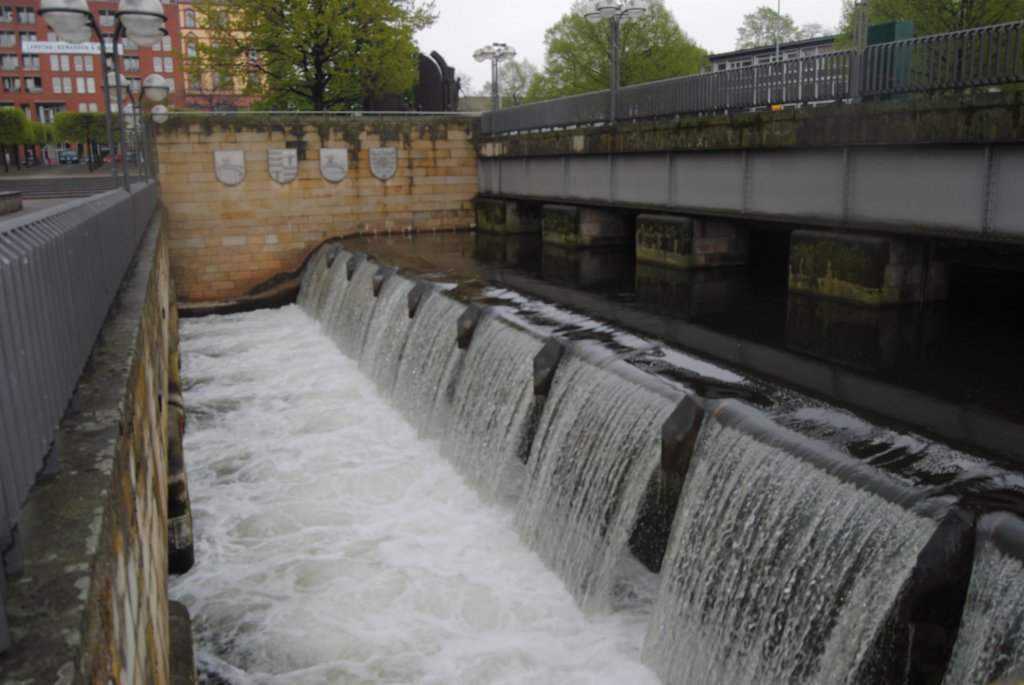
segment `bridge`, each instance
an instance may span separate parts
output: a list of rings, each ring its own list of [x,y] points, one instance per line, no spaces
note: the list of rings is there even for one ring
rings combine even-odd
[[[156,133],[162,210],[153,183],[142,183],[4,222],[0,229],[2,335],[0,543],[8,576],[27,568],[24,582],[0,584],[0,669],[5,675],[45,669],[51,683],[69,662],[70,674],[100,673],[116,682],[163,682],[172,651],[167,627],[168,469],[176,450],[174,303],[257,298],[296,275],[311,252],[327,238],[465,229],[475,220],[484,230],[540,232],[549,241],[578,247],[636,242],[639,257],[683,268],[742,263],[749,258],[748,232],[766,224],[796,230],[791,241],[791,287],[830,297],[849,291],[870,304],[899,304],[941,295],[941,270],[933,262],[936,241],[1017,247],[1024,238],[1024,198],[1018,191],[1024,172],[1024,93],[987,91],[1024,80],[1023,22],[933,39],[898,43],[863,54],[844,53],[624,89],[612,123],[607,92],[471,117],[264,115],[250,117],[178,115]],[[850,274],[813,271],[837,241],[880,267],[849,288],[836,285]],[[242,152],[245,180],[230,184],[217,180],[215,151]],[[268,172],[269,150],[295,149],[298,167],[295,179],[283,183]],[[321,151],[332,147],[352,153],[347,179],[322,178]],[[60,605],[37,611],[33,604],[47,587],[60,587]],[[393,167],[382,173],[372,149],[393,150]],[[908,93],[948,93],[953,96],[900,99]],[[127,676],[102,670],[125,663]]]

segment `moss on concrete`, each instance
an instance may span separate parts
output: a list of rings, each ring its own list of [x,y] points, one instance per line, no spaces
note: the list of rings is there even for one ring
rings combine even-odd
[[[507,227],[507,201],[499,199],[481,198],[475,200],[476,221],[478,229],[491,232],[504,232]]]
[[[562,205],[545,205],[542,212],[542,231],[544,243],[573,247],[579,247],[584,244],[579,230],[580,214],[580,208],[576,206]]]
[[[814,147],[856,145],[982,142],[986,143],[1017,142],[1024,138],[1024,92],[1003,92],[944,98],[921,98],[898,101],[832,105],[823,107],[753,112],[638,123],[622,123],[615,126],[589,127],[512,136],[479,138],[480,157],[488,157],[657,152],[754,148]]]

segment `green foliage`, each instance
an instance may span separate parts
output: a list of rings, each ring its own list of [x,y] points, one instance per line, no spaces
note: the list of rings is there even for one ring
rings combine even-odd
[[[43,146],[55,142],[53,127],[51,124],[40,122],[31,122],[32,138],[30,142],[36,145]]]
[[[547,47],[545,69],[532,82],[527,95],[527,102],[608,89],[610,82],[611,58],[611,28],[609,20],[591,25],[580,13],[585,3],[581,0],[575,0],[570,12],[545,32],[545,42]],[[620,75],[623,86],[697,73],[706,62],[707,52],[684,33],[662,0],[653,0],[648,13],[638,21],[622,23],[620,35],[621,51]]]
[[[55,114],[53,126],[53,135],[57,140],[66,141],[90,145],[94,142],[101,141],[106,141],[106,135],[105,114],[95,112],[82,112],[64,111]],[[114,134],[116,139],[119,132],[115,130]]]
[[[527,60],[519,61],[515,59],[499,64],[499,93],[501,97],[503,106],[515,106],[525,103],[528,92],[533,81],[539,73],[537,67]],[[492,83],[487,81],[478,95],[491,97],[492,92]]]
[[[870,0],[870,24],[878,24],[899,21],[905,21],[914,23],[914,35],[922,36],[955,31],[976,27],[1020,20],[1024,17],[1024,0]],[[843,9],[840,27],[841,45],[849,45],[855,7],[853,0],[843,0]]]
[[[743,22],[737,31],[736,49],[740,50],[775,45],[776,41],[781,44],[796,41],[805,37],[803,31],[797,27],[792,17],[786,14],[781,14],[768,6],[759,6],[754,12],[744,15]]]
[[[368,100],[392,93],[403,93],[413,86],[418,75],[419,56],[413,37],[416,31],[434,22],[432,0],[210,0],[200,0],[196,4],[203,27],[209,31],[210,40],[197,42],[197,56],[190,65],[193,75],[217,74],[221,90],[239,85],[245,94],[260,95],[266,104],[278,108],[328,110],[363,108]]]
[[[12,107],[1,107],[0,112],[0,144],[8,145],[32,142],[32,129],[29,121],[21,109]]]

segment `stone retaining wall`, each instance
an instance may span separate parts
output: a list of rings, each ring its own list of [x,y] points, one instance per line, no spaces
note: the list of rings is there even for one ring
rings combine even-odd
[[[167,403],[169,323],[173,302],[166,239],[158,216],[147,235],[102,330],[72,404],[61,423],[58,439],[59,473],[39,481],[30,494],[20,526],[26,558],[22,577],[8,582],[8,608],[14,643],[11,651],[0,659],[0,683],[102,683],[162,685],[171,682],[170,625],[167,592]]]
[[[479,120],[471,117],[449,115],[408,117],[245,114],[241,115],[177,116],[155,129],[162,200],[169,215],[172,270],[182,302],[203,302],[234,299],[250,294],[253,288],[279,274],[297,269],[311,250],[326,239],[346,235],[465,229],[474,225],[474,200],[478,187],[476,141]],[[330,180],[321,169],[321,150],[343,151],[349,167],[343,180]],[[270,156],[288,148],[296,151],[297,167],[294,179],[287,180],[287,170],[276,179],[271,176]],[[218,178],[214,162],[216,152],[245,153],[229,184]],[[393,165],[386,158],[394,153]]]

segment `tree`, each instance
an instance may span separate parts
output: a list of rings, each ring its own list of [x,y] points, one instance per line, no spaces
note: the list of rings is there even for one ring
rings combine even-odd
[[[582,17],[581,11],[586,3],[581,0],[575,0],[570,12],[545,32],[546,55],[544,71],[533,79],[527,95],[527,101],[559,97],[607,89],[610,84],[611,56],[610,21],[592,24]],[[662,0],[653,0],[647,13],[640,20],[622,23],[620,37],[621,48],[620,79],[623,86],[697,73],[706,62],[707,52],[684,33]]]
[[[54,136],[57,140],[73,142],[85,145],[90,157],[89,170],[94,170],[100,166],[100,155],[98,154],[97,143],[106,140],[106,119],[104,113],[63,111],[55,114],[53,126]],[[116,143],[119,132],[115,130],[114,134]]]
[[[419,54],[412,37],[416,31],[434,23],[433,0],[201,0],[195,4],[210,40],[196,43],[195,69],[243,84],[243,92],[263,94],[266,104],[282,108],[324,110],[362,108],[368,100],[409,90],[418,76]]]
[[[915,35],[922,36],[950,32],[988,25],[1020,20],[1024,15],[1024,0],[870,0],[870,24],[876,24],[897,21],[913,22]],[[840,30],[843,44],[849,44],[855,6],[853,0],[844,0]]]
[[[499,65],[499,93],[502,99],[503,106],[514,106],[526,103],[527,94],[534,78],[539,74],[537,67],[527,60],[519,61],[514,59]],[[483,96],[490,96],[492,92],[492,81],[487,81],[479,94]]]
[[[769,46],[791,42],[805,38],[804,34],[796,25],[792,17],[786,14],[781,14],[767,6],[759,6],[754,12],[744,15],[743,23],[737,30],[736,48],[739,50]]]
[[[30,144],[37,146],[45,152],[46,147],[55,141],[52,125],[44,122],[30,122],[31,134],[31,139]]]
[[[0,147],[2,147],[4,168],[5,172],[9,170],[8,147],[14,148],[14,160],[20,169],[20,160],[18,156],[17,145],[30,142],[32,138],[32,130],[29,121],[22,110],[14,107],[1,107],[0,112]]]

